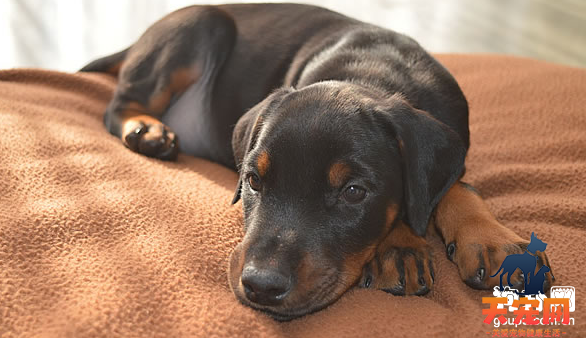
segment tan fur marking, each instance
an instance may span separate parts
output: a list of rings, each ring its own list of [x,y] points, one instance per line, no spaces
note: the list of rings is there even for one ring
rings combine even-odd
[[[172,73],[171,76],[170,86],[173,92],[177,93],[183,91],[196,81],[200,77],[200,73],[199,67],[195,66],[191,66],[193,67],[181,68]]]
[[[455,240],[462,243],[483,243],[495,246],[499,246],[515,242],[520,243],[525,241],[511,230],[501,225],[492,214],[481,197],[458,183],[455,183],[452,187],[439,203],[437,208],[436,219],[436,226],[447,242]]]
[[[293,293],[286,299],[282,307],[286,308],[291,305],[306,304],[303,306],[310,306],[310,304],[315,304],[315,299],[309,299],[307,294],[311,294],[317,290],[320,292],[312,296],[320,299],[320,303],[327,304],[340,296],[349,289],[354,286],[361,276],[363,267],[374,255],[374,246],[370,246],[361,252],[349,256],[344,262],[343,271],[341,271],[335,284],[323,289],[323,285],[331,282],[331,277],[324,280],[324,267],[327,266],[324,262],[320,260],[318,255],[307,253],[304,256],[297,271],[298,281]],[[326,269],[326,273],[332,273],[331,269]]]
[[[147,114],[149,113],[145,107],[141,104],[137,102],[133,101],[126,104],[125,108],[119,114],[121,121],[121,136],[124,141],[125,136],[134,131],[138,127],[139,123],[152,124],[162,124],[157,118]]]
[[[298,281],[296,287],[300,293],[306,293],[310,292],[316,283],[316,260],[314,256],[308,252],[305,253],[301,262],[298,269],[297,274]]]
[[[141,122],[147,124],[161,124],[161,122],[155,118],[149,115],[136,115],[131,117],[126,118],[122,123],[122,136],[123,138],[127,135],[135,130]]]
[[[257,158],[257,168],[260,175],[260,176],[264,176],[268,171],[270,165],[270,161],[268,152],[266,151],[262,151]]]
[[[379,245],[377,249],[378,253],[382,254],[387,251],[391,247],[420,249],[428,246],[425,238],[419,236],[413,233],[410,227],[405,224],[401,221],[396,228],[391,231],[390,234],[385,237]]]
[[[344,184],[350,173],[350,167],[343,162],[339,161],[333,164],[330,168],[328,174],[328,179],[331,186],[336,187],[340,187]]]
[[[171,100],[173,94],[168,86],[167,87],[151,97],[149,101],[149,110],[153,113],[159,115],[165,111],[169,104]]]
[[[405,276],[404,277],[406,282],[405,287],[405,294],[412,294],[416,292],[419,288],[418,279],[418,272],[415,258],[412,256],[407,256],[404,260],[404,266]]]
[[[116,76],[119,74],[122,67],[124,63],[123,61],[121,62],[120,62],[111,66],[106,72],[112,75]]]
[[[200,77],[200,72],[199,67],[195,66],[190,67],[179,68],[170,75],[169,84],[164,88],[150,98],[149,103],[149,108],[152,113],[159,114],[163,113],[167,108],[173,96],[177,94],[181,94],[183,92]]]
[[[385,230],[383,236],[381,236],[381,242],[388,235],[391,230],[392,225],[396,218],[398,213],[398,206],[394,204],[389,204],[386,210],[386,219]]]
[[[373,259],[377,248],[373,245],[367,247],[362,251],[347,257],[344,262],[344,275],[349,278],[354,279],[349,282],[353,282],[358,279],[361,275],[364,267],[367,263]]]
[[[127,103],[124,110],[120,115],[123,119],[131,117],[142,114],[146,114],[148,113],[146,107],[139,103],[134,101],[132,101]]]

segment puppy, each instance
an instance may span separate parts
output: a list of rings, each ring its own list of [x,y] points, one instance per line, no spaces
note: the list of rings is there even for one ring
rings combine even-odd
[[[240,176],[233,203],[242,199],[245,236],[230,257],[228,281],[238,300],[279,320],[288,320],[325,308],[353,286],[382,289],[397,295],[423,295],[431,289],[434,277],[430,251],[425,239],[435,209],[435,226],[446,244],[448,257],[458,265],[461,278],[473,288],[489,288],[496,285],[489,272],[495,271],[508,253],[521,252],[526,241],[498,223],[472,188],[458,182],[464,172],[464,160],[469,146],[468,107],[462,91],[448,71],[409,37],[314,6],[291,4],[243,4],[215,6],[192,6],[173,12],[151,26],[135,44],[123,51],[92,62],[81,71],[107,72],[118,77],[118,86],[103,118],[107,129],[133,151],[158,159],[174,160],[179,152],[210,159],[239,171]]]

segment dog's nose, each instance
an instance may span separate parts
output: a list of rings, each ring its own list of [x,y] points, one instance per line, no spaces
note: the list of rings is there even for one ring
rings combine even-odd
[[[253,302],[262,305],[269,305],[271,306],[280,304],[287,295],[291,287],[291,279],[278,271],[273,269],[263,268],[258,268],[253,264],[247,264],[244,268],[241,277],[241,282],[243,286],[246,297]]]

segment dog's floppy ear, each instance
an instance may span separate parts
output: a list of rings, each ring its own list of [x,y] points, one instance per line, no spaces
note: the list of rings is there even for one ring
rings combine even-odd
[[[383,115],[397,143],[402,160],[403,194],[405,222],[420,236],[425,236],[431,214],[439,201],[458,178],[462,175],[467,148],[459,135],[453,130],[426,112],[413,108],[404,101],[399,103],[393,103],[391,108],[385,107]]]
[[[292,89],[286,88],[281,88],[270,95],[252,108],[239,119],[234,129],[232,137],[232,147],[236,166],[240,172],[243,161],[248,152],[255,147],[258,136],[263,125],[273,109],[278,106],[284,96],[292,91]],[[240,175],[232,202],[233,205],[240,199],[240,195],[242,183],[242,178]]]

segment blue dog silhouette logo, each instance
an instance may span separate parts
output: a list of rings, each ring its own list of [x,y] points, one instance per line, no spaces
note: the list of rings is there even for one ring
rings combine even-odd
[[[536,295],[539,293],[544,294],[544,289],[545,273],[549,272],[551,275],[551,270],[548,266],[544,265],[535,273],[538,257],[536,256],[538,251],[544,252],[548,244],[538,239],[532,232],[530,244],[527,247],[526,251],[522,254],[512,254],[507,256],[496,273],[490,277],[494,277],[500,273],[500,290],[503,291],[503,276],[507,273],[507,284],[512,288],[511,277],[517,269],[521,269],[524,279],[524,290],[522,293],[516,292],[521,295]]]

